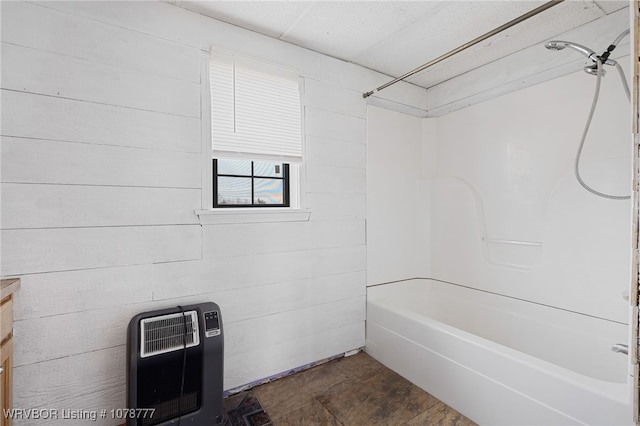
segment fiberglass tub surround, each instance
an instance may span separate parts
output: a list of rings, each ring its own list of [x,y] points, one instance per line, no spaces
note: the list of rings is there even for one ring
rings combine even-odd
[[[622,55],[612,61],[599,55],[594,72],[591,49],[570,38],[555,41],[557,47],[570,47],[561,53],[540,47],[541,55],[585,57],[586,74],[582,70],[435,118],[418,119],[372,107],[368,109],[367,186],[368,295],[366,351],[373,356],[479,424],[526,425],[632,425],[632,382],[627,355],[620,351],[629,342],[629,302],[625,298],[631,282],[631,208],[632,144],[629,100],[618,69],[629,70],[629,57]],[[627,43],[626,31],[621,26],[617,42]],[[389,203],[390,192],[398,195],[403,203]]]
[[[574,176],[574,161],[593,95],[594,76],[580,71],[440,117],[421,119],[368,106],[367,179],[367,263],[369,285],[417,277],[434,278],[623,323],[628,323],[628,303],[623,297],[630,284],[631,206],[630,200],[609,200],[593,195],[582,188]],[[602,78],[599,100],[582,155],[580,167],[584,180],[600,191],[613,194],[629,194],[631,185],[631,147],[629,104],[614,71]],[[627,56],[616,60],[628,66]]]
[[[585,190],[575,178],[576,155],[592,102],[595,77],[580,71],[437,119],[436,164],[430,177],[421,180],[422,188],[428,196],[430,229],[430,269],[413,276],[431,277],[620,322],[628,322],[628,302],[621,296],[630,286],[631,213],[629,200],[611,200],[599,197]],[[629,195],[631,190],[631,146],[629,104],[614,70],[602,79],[599,100],[587,135],[579,165],[582,179],[604,194]],[[627,64],[628,57],[619,62]]]

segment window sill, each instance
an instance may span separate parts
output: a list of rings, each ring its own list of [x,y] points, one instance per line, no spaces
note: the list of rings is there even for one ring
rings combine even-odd
[[[308,221],[311,213],[311,210],[281,208],[222,208],[224,209],[196,210],[195,213],[199,218],[200,224],[207,225],[230,224],[257,223],[284,222],[297,222]]]

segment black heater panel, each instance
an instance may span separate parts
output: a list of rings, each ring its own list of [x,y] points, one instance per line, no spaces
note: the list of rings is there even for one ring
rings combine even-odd
[[[223,339],[221,315],[218,305],[210,302],[143,313],[133,316],[129,324],[127,346],[127,401],[129,413],[137,413],[127,420],[127,426],[160,426],[177,424],[179,419],[182,425],[214,425],[222,423],[223,375]]]
[[[154,425],[198,410],[202,403],[202,380],[203,364],[201,347],[186,349],[186,359],[184,371],[184,382],[182,378],[184,354],[182,350],[148,358],[139,363],[138,370],[137,402],[140,408],[144,407],[154,410],[153,418],[138,419],[140,425]],[[179,397],[182,387],[182,398]]]

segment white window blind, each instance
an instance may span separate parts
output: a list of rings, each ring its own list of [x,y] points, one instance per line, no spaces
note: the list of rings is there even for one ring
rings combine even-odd
[[[299,77],[292,71],[228,53],[213,50],[211,55],[210,70],[212,146],[214,157],[234,157],[292,162],[302,162],[302,154],[301,107],[299,85]]]

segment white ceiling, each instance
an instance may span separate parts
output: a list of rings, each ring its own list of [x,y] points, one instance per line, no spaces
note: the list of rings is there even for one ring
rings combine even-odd
[[[545,3],[547,1],[364,1],[204,1],[168,0],[172,4],[229,23],[381,72],[393,77],[397,77]],[[428,88],[535,45],[542,56],[551,54],[540,46],[543,42],[592,22],[629,6],[627,1],[603,0],[568,0],[479,44],[409,79],[414,84]],[[603,51],[617,34],[628,27],[628,19],[617,19],[610,30],[594,35],[584,35],[585,40],[571,40],[588,46],[597,51]]]

